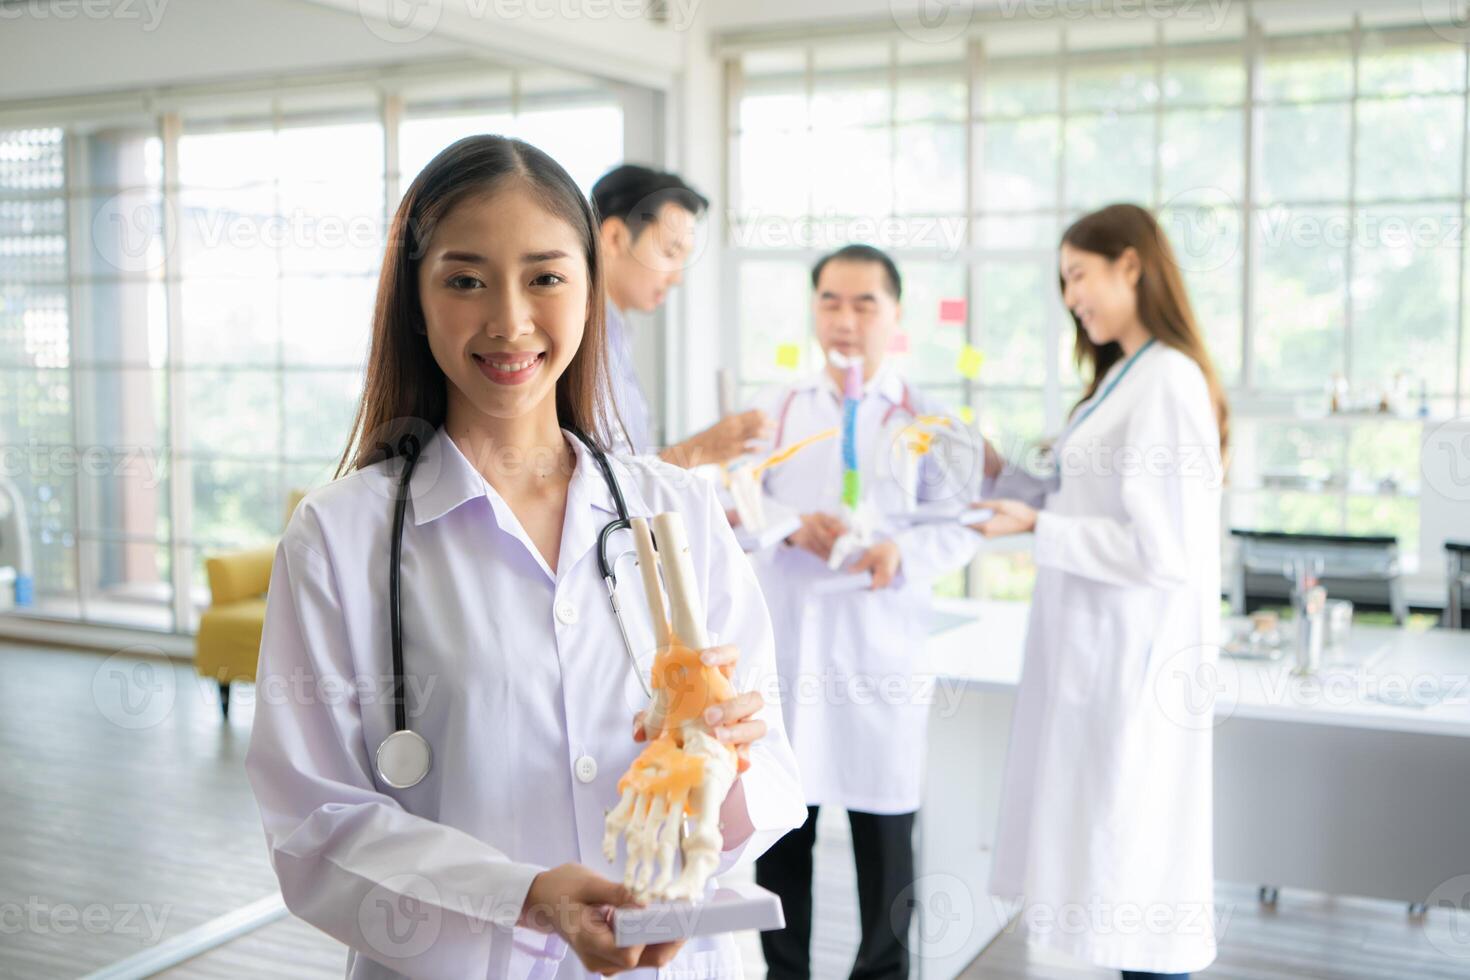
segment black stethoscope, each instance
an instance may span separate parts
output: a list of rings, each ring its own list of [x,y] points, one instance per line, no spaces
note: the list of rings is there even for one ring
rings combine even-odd
[[[421,450],[418,437],[410,435],[403,439],[404,466],[397,489],[393,521],[389,581],[390,629],[394,679],[393,694],[396,729],[379,744],[375,758],[378,777],[395,790],[409,788],[420,782],[429,772],[432,755],[428,741],[408,727],[404,690],[400,574],[403,531],[409,483]],[[630,528],[630,520],[624,499],[605,453],[578,429],[570,429],[596,461],[615,504],[617,518],[604,526],[598,535],[598,564],[630,663],[646,694],[651,697],[651,689],[638,664],[616,595],[615,559],[609,560],[607,548],[612,533]]]

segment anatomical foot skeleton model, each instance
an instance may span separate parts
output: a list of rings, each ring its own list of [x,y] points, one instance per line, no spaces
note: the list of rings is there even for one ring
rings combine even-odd
[[[738,773],[736,752],[716,739],[703,717],[707,708],[735,697],[733,686],[720,669],[702,663],[699,652],[708,646],[703,612],[681,517],[673,512],[654,516],[652,531],[644,518],[631,519],[639,567],[656,632],[657,651],[652,675],[653,699],[643,722],[651,741],[619,781],[620,802],[606,817],[603,850],[608,861],[616,861],[618,837],[625,836],[627,855],[624,882],[640,900],[691,901],[701,898],[724,848],[718,813]],[[659,567],[669,596],[667,607],[659,583]],[[680,842],[686,814],[693,825]],[[676,853],[682,853],[683,870],[676,869]]]

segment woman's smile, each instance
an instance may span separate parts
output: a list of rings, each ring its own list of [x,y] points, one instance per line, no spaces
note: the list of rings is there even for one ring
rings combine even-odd
[[[545,360],[545,351],[533,352],[513,352],[470,354],[483,376],[497,384],[508,385],[518,385],[527,381],[536,374]]]

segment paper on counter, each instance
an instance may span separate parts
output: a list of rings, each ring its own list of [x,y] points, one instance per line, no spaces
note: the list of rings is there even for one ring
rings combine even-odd
[[[768,523],[761,531],[753,534],[741,524],[733,528],[738,543],[743,551],[750,555],[775,546],[797,531],[801,525],[800,518],[792,516],[788,516],[772,520],[768,518]]]
[[[913,526],[954,523],[965,525],[972,525],[982,523],[994,517],[995,511],[989,508],[970,508],[960,511],[956,511],[948,507],[921,507],[917,510],[897,517],[895,521]]]

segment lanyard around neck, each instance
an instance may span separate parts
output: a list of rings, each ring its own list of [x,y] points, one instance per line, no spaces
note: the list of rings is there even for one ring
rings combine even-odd
[[[1117,386],[1142,354],[1155,343],[1155,338],[1151,338],[1127,359],[1115,377],[1104,388],[1101,393],[1085,406],[1081,413],[1067,425],[1063,438],[1068,435],[1079,426],[1101,405]],[[1061,439],[1056,440],[1059,444]]]

